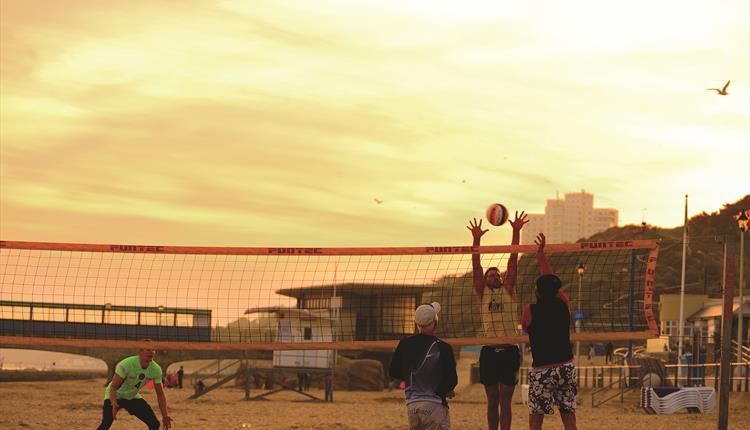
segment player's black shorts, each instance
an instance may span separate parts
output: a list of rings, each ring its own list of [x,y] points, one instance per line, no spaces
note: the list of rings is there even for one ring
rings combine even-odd
[[[480,353],[480,382],[484,385],[491,385],[502,384],[508,386],[514,386],[518,384],[521,359],[519,348],[515,345],[494,345],[492,346],[484,346]]]
[[[152,409],[143,398],[129,400],[125,399],[119,399],[118,404],[120,408],[135,416],[148,425],[148,430],[159,430],[160,426],[160,422],[156,417]],[[106,399],[103,404],[102,421],[97,430],[108,430],[113,422],[111,399]],[[121,410],[118,414],[122,414]]]

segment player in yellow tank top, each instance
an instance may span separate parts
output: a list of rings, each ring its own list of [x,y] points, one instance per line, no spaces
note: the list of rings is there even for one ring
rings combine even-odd
[[[516,295],[515,286],[517,271],[517,253],[512,253],[508,260],[506,275],[503,281],[498,267],[490,267],[483,273],[479,254],[472,254],[473,277],[474,289],[480,306],[484,336],[495,337],[516,335],[519,322],[519,306]],[[485,345],[480,355],[480,380],[485,387],[487,398],[487,418],[489,430],[509,430],[511,423],[511,400],[518,379],[521,357],[517,346],[509,344]],[[525,212],[520,214],[516,211],[514,220],[509,221],[513,229],[512,244],[519,245],[521,228],[528,222]],[[481,238],[488,230],[481,229],[482,221],[474,219],[467,227],[472,233],[474,247],[480,246]]]

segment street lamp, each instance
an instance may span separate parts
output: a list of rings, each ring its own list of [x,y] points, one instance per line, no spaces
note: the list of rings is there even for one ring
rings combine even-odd
[[[744,260],[743,256],[744,250],[744,238],[745,234],[748,230],[749,224],[748,211],[741,211],[737,219],[740,232],[740,242],[739,285],[739,298],[738,321],[738,334],[737,357],[738,361],[743,361],[743,326],[743,310],[744,304],[743,297],[744,269],[743,264]]]
[[[578,273],[578,283],[577,306],[577,311],[575,317],[575,325],[576,333],[580,333],[581,329],[581,322],[582,316],[580,311],[582,298],[581,292],[582,282],[582,277],[585,271],[585,266],[581,261],[575,271]],[[576,345],[576,367],[580,367],[580,340],[577,340]]]

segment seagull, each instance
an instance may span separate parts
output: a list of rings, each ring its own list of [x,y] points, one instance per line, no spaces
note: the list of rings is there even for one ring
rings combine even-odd
[[[727,91],[726,91],[731,81],[732,80],[728,80],[724,87],[722,89],[714,88],[710,88],[706,90],[713,90],[717,91],[718,95],[720,95],[724,96],[728,95]]]
[[[372,199],[378,204],[382,204],[383,202],[383,200],[376,198]]]

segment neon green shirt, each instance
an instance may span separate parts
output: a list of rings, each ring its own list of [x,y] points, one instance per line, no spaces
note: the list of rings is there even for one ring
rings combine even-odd
[[[154,384],[162,384],[162,369],[155,361],[151,361],[146,369],[142,368],[139,361],[138,355],[126,358],[118,363],[115,369],[115,373],[123,379],[123,382],[117,390],[117,399],[138,399],[142,398],[139,393],[140,389],[150,380],[154,380]],[[110,392],[111,382],[106,386],[104,400],[110,399]]]

